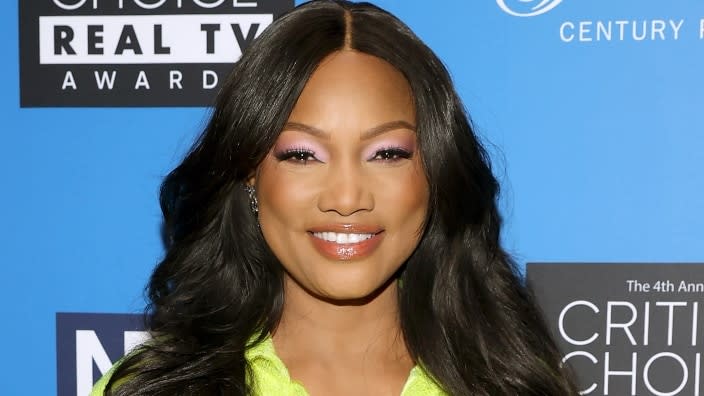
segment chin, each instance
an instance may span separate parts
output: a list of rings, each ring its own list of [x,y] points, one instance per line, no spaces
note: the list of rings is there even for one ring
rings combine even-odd
[[[382,284],[375,284],[363,283],[355,285],[350,282],[343,285],[337,283],[331,287],[322,289],[320,293],[316,295],[323,300],[340,305],[359,305],[366,304],[385,292],[396,278],[393,277]]]

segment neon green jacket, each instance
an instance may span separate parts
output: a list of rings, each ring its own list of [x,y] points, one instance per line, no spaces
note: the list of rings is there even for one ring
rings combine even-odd
[[[246,351],[245,356],[252,369],[254,380],[252,387],[256,396],[309,396],[302,385],[291,379],[287,369],[275,352],[272,337],[268,338]],[[411,371],[400,396],[447,396],[420,366],[415,366]],[[95,384],[90,396],[102,396],[111,374],[112,369]]]

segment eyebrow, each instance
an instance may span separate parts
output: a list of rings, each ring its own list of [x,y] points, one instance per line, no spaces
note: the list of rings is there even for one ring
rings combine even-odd
[[[401,120],[397,120],[384,123],[362,132],[361,136],[361,140],[365,140],[370,139],[379,135],[393,130],[402,129],[407,129],[415,132],[416,127],[408,122]],[[330,134],[327,132],[315,127],[305,124],[297,122],[287,122],[284,126],[283,130],[293,130],[303,132],[319,138],[330,139]]]

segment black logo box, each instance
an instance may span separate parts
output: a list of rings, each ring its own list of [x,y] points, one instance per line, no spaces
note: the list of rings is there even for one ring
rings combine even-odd
[[[567,363],[575,370],[583,391],[593,387],[587,394],[595,395],[606,394],[605,370],[611,372],[608,378],[608,395],[647,395],[672,392],[681,387],[674,395],[682,396],[704,394],[704,294],[704,264],[694,263],[527,263],[527,283],[541,308],[548,325],[564,356],[576,352]],[[621,327],[608,327],[608,321],[617,326],[625,326],[633,320],[626,331]],[[576,345],[566,339],[565,335],[571,339],[584,345]],[[614,372],[633,371],[633,375]],[[563,322],[562,333],[559,324],[561,315]],[[606,367],[606,352],[610,358]],[[631,387],[635,376],[635,390]],[[609,318],[609,302],[612,306]]]
[[[81,330],[94,331],[106,353],[113,363],[120,359],[124,353],[124,341],[123,337],[125,331],[144,331],[144,316],[136,314],[88,313],[75,313],[57,312],[56,317],[56,348],[57,370],[57,395],[62,396],[77,395],[77,358],[76,331]],[[103,375],[93,363],[93,377],[95,381]]]
[[[214,0],[143,0],[136,2],[132,0],[55,0],[67,7],[82,5],[74,10],[67,10],[60,7],[52,0],[19,0],[20,76],[20,107],[108,107],[187,106],[210,106],[220,84],[232,69],[232,63],[110,64],[40,64],[39,47],[39,19],[44,16],[113,16],[227,14],[270,14],[275,19],[294,7],[294,0],[225,0],[221,2]],[[98,89],[94,73],[117,71],[113,90]],[[204,70],[213,71],[218,77],[218,85],[204,90],[202,82]],[[177,70],[182,73],[182,89],[169,89],[169,70]],[[67,71],[71,71],[78,89],[61,90]],[[134,89],[141,70],[149,78],[150,89]],[[164,2],[158,8],[148,9],[139,5],[154,5]],[[213,8],[203,7],[198,4],[221,4]]]

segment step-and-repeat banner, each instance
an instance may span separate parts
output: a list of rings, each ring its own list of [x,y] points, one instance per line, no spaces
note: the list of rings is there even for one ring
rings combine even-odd
[[[429,1],[382,0],[375,2],[403,19],[446,63],[480,135],[486,140],[502,187],[501,206],[505,221],[503,243],[520,263],[567,362],[577,371],[583,395],[704,396],[704,110],[704,2],[700,0],[467,0]],[[175,166],[205,124],[213,96],[241,51],[277,17],[295,5],[293,0],[22,0],[3,3],[0,27],[3,60],[0,64],[2,121],[0,219],[0,288],[4,313],[0,334],[5,344],[0,385],[3,395],[86,395],[92,385],[117,359],[146,338],[139,316],[144,304],[142,290],[152,269],[163,253],[157,195],[160,180]]]

